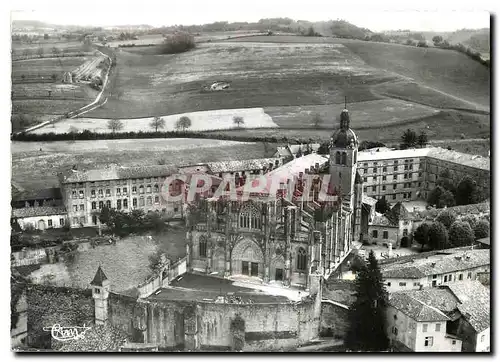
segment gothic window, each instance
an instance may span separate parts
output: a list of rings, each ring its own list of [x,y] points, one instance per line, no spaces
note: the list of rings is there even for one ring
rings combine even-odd
[[[297,270],[306,270],[307,266],[307,261],[306,252],[304,248],[300,247],[297,252]]]
[[[200,238],[199,243],[199,256],[202,257],[207,257],[207,242],[205,238]]]
[[[335,161],[336,164],[340,164],[341,163],[340,156],[340,152],[336,152]]]
[[[342,164],[345,165],[347,164],[347,156],[346,152],[343,152],[342,155]]]
[[[257,209],[252,205],[246,205],[240,214],[239,220],[240,228],[253,229],[260,229],[261,227],[261,221],[259,213]]]

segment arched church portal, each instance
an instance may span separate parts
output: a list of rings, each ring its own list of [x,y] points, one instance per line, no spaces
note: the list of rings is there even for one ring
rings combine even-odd
[[[231,256],[231,269],[233,275],[242,275],[258,277],[262,277],[264,270],[264,256],[259,246],[255,242],[245,239],[241,241],[233,248]]]

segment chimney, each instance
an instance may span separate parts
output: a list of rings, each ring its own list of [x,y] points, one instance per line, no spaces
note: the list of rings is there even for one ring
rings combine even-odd
[[[279,160],[275,160],[275,167],[279,167]]]
[[[269,167],[269,171],[271,171],[273,168],[273,164],[271,161],[268,166]]]

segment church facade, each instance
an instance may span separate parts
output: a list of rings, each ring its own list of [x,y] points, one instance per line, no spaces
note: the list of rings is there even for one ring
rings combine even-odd
[[[269,197],[272,191],[253,194],[245,201],[225,199],[221,197],[202,200],[197,206],[196,216],[188,217],[187,248],[188,270],[198,272],[223,276],[252,278],[267,283],[271,282],[308,289],[311,275],[318,274],[328,277],[334,272],[351,251],[353,241],[360,241],[363,187],[356,169],[358,139],[349,126],[349,113],[345,109],[341,115],[340,127],[331,137],[329,157],[311,154],[297,158],[265,175],[269,179],[280,177],[280,187],[277,192]],[[325,174],[329,176],[328,192],[333,201],[322,201],[319,194]],[[314,180],[311,188],[304,188],[306,175]]]

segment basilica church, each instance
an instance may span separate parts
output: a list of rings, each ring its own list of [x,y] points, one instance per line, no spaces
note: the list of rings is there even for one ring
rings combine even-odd
[[[363,207],[362,182],[356,168],[358,148],[358,140],[350,125],[349,112],[345,109],[341,112],[339,128],[333,132],[329,146],[329,157],[313,153],[301,156],[265,174],[268,179],[279,177],[283,181],[276,193],[270,190],[253,194],[245,201],[236,201],[221,197],[205,198],[199,201],[188,219],[187,246],[187,271],[218,275],[230,278],[243,277],[266,283],[278,284],[308,289],[311,283],[310,275],[320,275],[327,278],[336,273],[351,252],[354,245],[358,245],[367,226],[366,207]],[[325,175],[329,175],[328,193],[332,196],[329,201],[323,201],[318,197]],[[304,188],[304,175],[314,180],[311,188]]]

